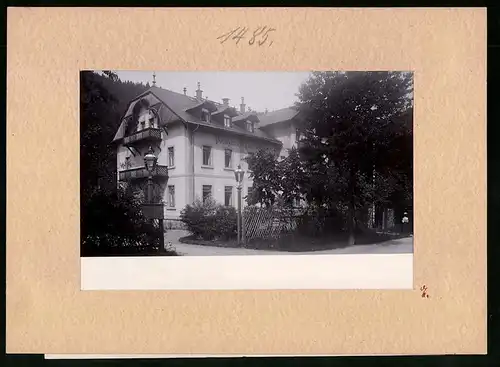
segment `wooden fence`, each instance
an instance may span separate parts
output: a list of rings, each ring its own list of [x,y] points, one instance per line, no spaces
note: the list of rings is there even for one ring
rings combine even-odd
[[[276,239],[285,233],[289,233],[295,230],[297,225],[296,219],[298,214],[292,210],[286,210],[274,208],[266,208],[251,206],[245,208],[243,212],[243,235],[245,242],[256,238],[265,239]]]

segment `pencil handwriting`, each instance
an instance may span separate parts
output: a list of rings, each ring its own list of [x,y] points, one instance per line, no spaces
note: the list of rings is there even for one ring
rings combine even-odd
[[[276,32],[276,29],[268,26],[260,26],[254,29],[251,29],[247,27],[242,27],[240,26],[225,33],[218,37],[217,38],[221,44],[223,44],[228,41],[234,41],[235,44],[242,44],[246,43],[250,46],[262,46],[266,44],[269,48],[274,42],[271,38],[272,32]]]

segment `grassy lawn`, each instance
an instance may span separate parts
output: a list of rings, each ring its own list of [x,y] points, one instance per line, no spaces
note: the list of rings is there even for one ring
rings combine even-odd
[[[320,237],[305,237],[294,234],[283,235],[278,239],[267,240],[259,239],[253,239],[244,244],[239,245],[235,239],[227,240],[205,240],[197,239],[193,236],[188,236],[180,238],[180,242],[188,244],[230,248],[241,248],[263,250],[298,252],[327,250],[347,247],[348,237],[348,233],[343,232]],[[384,242],[404,237],[396,234],[379,234],[374,232],[360,233],[356,237],[356,245],[365,245]]]

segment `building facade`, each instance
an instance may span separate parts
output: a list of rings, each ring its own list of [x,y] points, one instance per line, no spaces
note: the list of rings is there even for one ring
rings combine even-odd
[[[208,196],[225,205],[237,207],[237,193],[234,171],[239,164],[246,173],[241,194],[244,198],[252,188],[252,180],[245,157],[261,149],[271,149],[278,156],[283,158],[287,156],[288,150],[297,144],[298,137],[297,130],[299,126],[298,111],[292,107],[270,112],[259,113],[246,109],[243,97],[239,108],[231,107],[227,98],[217,102],[203,98],[199,83],[195,97],[187,96],[185,88],[183,94],[171,91],[154,86],[130,102],[113,141],[117,150],[118,183],[139,193],[143,191],[148,174],[144,166],[143,156],[151,146],[158,159],[157,168],[153,175],[155,186],[155,200],[164,202],[165,218],[178,218],[183,208],[197,199],[205,200]]]

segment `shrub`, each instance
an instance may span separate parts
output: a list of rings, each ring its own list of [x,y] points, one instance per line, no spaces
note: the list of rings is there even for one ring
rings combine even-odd
[[[143,217],[139,202],[127,195],[120,189],[113,190],[94,190],[82,200],[81,221],[81,256],[99,256],[156,252],[160,244],[159,230]],[[176,253],[167,252],[172,256]]]
[[[345,218],[343,214],[337,210],[333,209],[321,208],[308,209],[307,211],[300,215],[297,221],[297,230],[300,235],[316,237],[328,234],[337,233],[343,231],[345,228]]]
[[[180,216],[181,220],[186,226],[189,232],[198,238],[202,238],[209,237],[210,227],[212,227],[208,213],[211,212],[215,203],[210,200],[208,200],[204,203],[198,199],[191,205],[187,205],[182,211]]]
[[[198,199],[191,205],[186,205],[181,214],[181,220],[186,226],[188,230],[198,239],[210,240],[219,239],[228,239],[232,237],[236,234],[237,226],[237,217],[236,210],[232,207],[226,207],[216,203],[213,199],[208,199],[203,202]]]
[[[227,240],[237,235],[237,213],[235,207],[226,207],[219,204],[216,209],[215,218],[215,231],[218,237]]]

